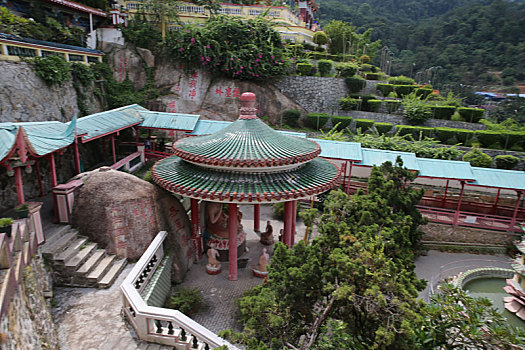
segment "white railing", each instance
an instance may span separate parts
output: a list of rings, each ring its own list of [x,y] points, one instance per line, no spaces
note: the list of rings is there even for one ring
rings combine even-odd
[[[124,158],[110,166],[113,169],[118,170],[122,170],[127,171],[132,173],[143,165],[144,161],[144,152],[142,151],[138,151]],[[136,160],[139,159],[138,161]]]
[[[177,310],[148,306],[140,294],[151,278],[164,255],[163,243],[167,235],[167,231],[160,231],[153,241],[121,285],[123,296],[123,310],[140,339],[165,345],[173,346],[179,349],[213,349],[225,345],[230,349],[238,349],[217,335]]]

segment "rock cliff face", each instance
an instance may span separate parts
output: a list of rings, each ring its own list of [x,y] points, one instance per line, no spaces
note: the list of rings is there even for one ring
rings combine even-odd
[[[48,349],[58,349],[58,338],[50,311],[50,306],[48,302],[44,297],[43,290],[51,291],[52,289],[50,278],[44,267],[40,256],[35,256],[31,264],[25,268],[23,275],[23,281],[11,300],[8,311],[2,318],[0,322],[0,348],[7,350],[25,350]]]
[[[158,187],[129,174],[105,168],[78,175],[85,183],[80,190],[74,207],[73,220],[73,225],[78,228],[80,233],[89,237],[94,241],[100,244],[108,253],[132,260],[138,260],[142,255],[159,231],[165,230],[169,233],[165,246],[172,250],[174,259],[172,268],[174,281],[181,282],[192,261],[190,223],[185,211],[180,202],[173,196]]]
[[[71,81],[66,82],[59,86],[49,86],[40,78],[35,73],[28,62],[14,62],[0,61],[0,122],[15,122],[28,121],[32,122],[39,121],[54,120],[64,122],[70,121],[74,114],[79,112],[77,104],[77,95],[75,90]],[[87,97],[87,103],[92,114],[101,111],[101,107],[93,94],[88,91],[85,93]]]

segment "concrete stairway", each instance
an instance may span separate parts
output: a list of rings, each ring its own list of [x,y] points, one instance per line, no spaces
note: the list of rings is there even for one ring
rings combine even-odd
[[[73,229],[68,225],[58,226],[49,236],[46,231],[46,241],[42,248],[42,253],[45,259],[53,268],[53,277],[56,284],[65,286],[109,288],[127,264],[126,259],[118,259],[116,256],[107,254],[104,249],[99,249],[96,243],[91,242],[85,237],[79,236],[77,231]]]

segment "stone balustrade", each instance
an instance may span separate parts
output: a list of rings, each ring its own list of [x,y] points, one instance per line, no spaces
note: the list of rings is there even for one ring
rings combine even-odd
[[[140,294],[154,274],[156,269],[164,257],[163,243],[167,235],[167,231],[161,231],[155,238],[121,285],[123,296],[123,311],[140,339],[165,345],[173,346],[177,349],[213,349],[225,345],[230,349],[237,349],[237,348],[177,310],[148,306]]]
[[[463,288],[469,282],[476,279],[483,278],[503,278],[507,279],[513,277],[515,272],[511,269],[499,268],[489,267],[484,268],[478,268],[467,271],[456,278],[453,283],[454,287]]]
[[[44,242],[42,223],[40,219],[40,211],[42,203],[32,203],[27,203],[29,206],[29,217],[17,220],[12,224],[10,236],[4,233],[0,233],[0,319],[7,311],[12,297],[16,291],[23,278],[24,268],[30,264],[37,251],[38,246]]]

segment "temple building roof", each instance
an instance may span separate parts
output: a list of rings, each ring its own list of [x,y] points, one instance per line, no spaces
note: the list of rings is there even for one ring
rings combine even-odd
[[[271,128],[255,116],[255,107],[241,107],[241,114],[238,120],[224,128],[210,135],[182,139],[174,145],[174,154],[187,161],[204,165],[214,166],[243,167],[268,167],[303,163],[313,159],[319,155],[321,151],[320,146],[312,140],[285,135]],[[241,102],[247,105],[255,103],[255,94],[246,93],[241,96]]]

